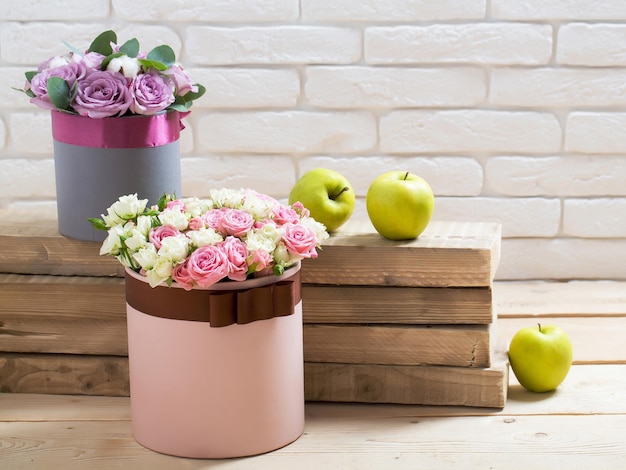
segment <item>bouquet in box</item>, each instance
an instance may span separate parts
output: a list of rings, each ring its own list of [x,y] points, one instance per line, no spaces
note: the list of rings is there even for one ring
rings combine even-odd
[[[243,281],[249,277],[270,274],[281,275],[285,269],[305,258],[315,258],[321,242],[329,237],[324,225],[311,218],[308,211],[299,202],[287,207],[273,198],[248,189],[234,190],[212,190],[209,198],[176,198],[165,194],[155,207],[146,207],[148,200],[141,200],[135,195],[122,196],[99,218],[89,219],[97,229],[109,230],[99,254],[114,256],[125,266],[145,276],[152,288],[162,283],[177,283],[188,290],[194,287],[206,287],[223,280]]]
[[[32,103],[42,108],[95,118],[131,115],[151,115],[167,110],[188,111],[194,100],[201,97],[205,91],[204,86],[194,83],[176,60],[174,51],[167,45],[158,46],[146,54],[141,52],[138,40],[134,38],[121,45],[117,44],[117,34],[111,30],[101,33],[84,53],[70,46],[71,52],[63,56],[55,56],[40,64],[37,71],[26,72],[27,82],[23,90],[31,99]]]

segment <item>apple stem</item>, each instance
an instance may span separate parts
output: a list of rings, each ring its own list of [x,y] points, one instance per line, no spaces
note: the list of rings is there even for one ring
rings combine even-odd
[[[541,325],[539,322],[538,325],[539,332],[542,332]]]
[[[331,195],[329,196],[331,200],[335,200],[343,193],[347,191],[349,191],[350,188],[348,186],[344,186],[337,194]]]
[[[408,178],[409,172],[410,171],[407,171],[404,176],[403,180],[406,180]]]

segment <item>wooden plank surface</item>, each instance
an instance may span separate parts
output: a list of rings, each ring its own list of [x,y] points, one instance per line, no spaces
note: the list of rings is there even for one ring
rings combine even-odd
[[[59,394],[74,394],[120,396],[129,396],[129,381],[128,358],[115,356],[92,356],[53,354],[34,354],[0,353],[0,392]]]
[[[399,242],[387,240],[377,234],[369,224],[349,223],[324,242],[324,248],[316,260],[306,260],[303,264],[303,283],[319,284],[419,286],[434,287],[460,286],[487,287],[491,285],[499,261],[501,228],[498,223],[440,222],[433,221],[417,240]],[[124,271],[114,258],[99,256],[100,243],[73,240],[59,235],[54,216],[39,219],[36,226],[21,221],[12,210],[0,210],[0,273],[96,276],[122,276]]]
[[[416,365],[441,365],[463,367],[489,367],[492,338],[490,325],[446,326],[398,326],[394,325],[376,326],[332,325],[316,325],[310,324],[304,326],[304,357],[306,362],[325,362],[365,364]]]
[[[508,361],[504,353],[499,353],[492,366],[486,369],[455,367],[388,366],[365,364],[346,364],[305,362],[305,394],[307,400],[316,401],[383,403],[437,405],[501,408],[505,405],[508,382]]]
[[[488,324],[494,322],[494,313],[491,288],[456,288],[398,287],[356,286],[323,286],[307,284],[303,286],[303,314],[305,323],[404,324]]]
[[[150,469],[206,469],[210,468],[276,470],[335,468],[408,470],[418,468],[483,468],[525,470],[529,468],[620,469],[626,461],[626,400],[616,400],[626,384],[626,365],[597,365],[593,366],[574,366],[565,383],[553,394],[512,393],[516,386],[513,378],[507,404],[502,410],[462,407],[411,406],[309,403],[306,407],[305,433],[297,441],[277,451],[254,457],[226,460],[186,459],[163,455],[144,448],[132,439],[128,398],[0,394],[0,467],[14,469],[57,470],[90,468],[95,470],[115,468]]]
[[[466,287],[487,287],[491,285],[499,262],[501,229],[500,224],[441,222],[433,221],[418,239],[407,241],[393,241],[385,239],[362,224],[347,224],[328,240],[324,244],[317,259],[303,261],[303,283],[316,284],[445,287],[453,286]]]

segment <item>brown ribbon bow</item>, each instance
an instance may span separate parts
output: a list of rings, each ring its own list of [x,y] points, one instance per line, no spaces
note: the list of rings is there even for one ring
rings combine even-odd
[[[126,301],[130,306],[143,313],[161,318],[205,322],[209,322],[211,327],[221,327],[233,324],[245,324],[256,321],[294,314],[296,305],[301,301],[300,270],[293,275],[278,282],[264,286],[247,289],[217,290],[208,290],[194,289],[187,291],[181,288],[171,288],[163,286],[152,288],[148,283],[138,279],[127,273],[125,277],[126,293]]]

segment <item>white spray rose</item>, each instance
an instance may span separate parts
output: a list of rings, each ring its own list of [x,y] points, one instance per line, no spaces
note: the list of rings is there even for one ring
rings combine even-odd
[[[166,209],[161,212],[158,217],[162,224],[163,225],[169,225],[174,227],[181,231],[187,230],[189,222],[186,215],[177,208],[171,209]]]
[[[136,217],[144,211],[148,201],[147,199],[139,200],[136,193],[131,195],[121,196],[117,202],[107,209],[108,215],[101,215],[104,221],[109,228],[120,224],[125,224],[127,221]]]
[[[164,258],[169,260],[174,263],[181,261],[187,257],[189,248],[190,239],[183,234],[164,238],[161,241],[161,246],[158,252],[159,258]]]
[[[212,228],[201,228],[200,230],[190,231],[186,233],[187,237],[190,239],[194,246],[199,247],[210,245],[215,245],[223,241],[223,237]]]
[[[143,269],[148,270],[152,268],[156,262],[158,257],[157,252],[155,246],[151,244],[148,244],[132,255],[134,259]]]
[[[155,287],[161,283],[169,279],[173,270],[173,266],[170,260],[166,258],[159,257],[154,265],[151,269],[146,272],[147,279],[151,287]]]

